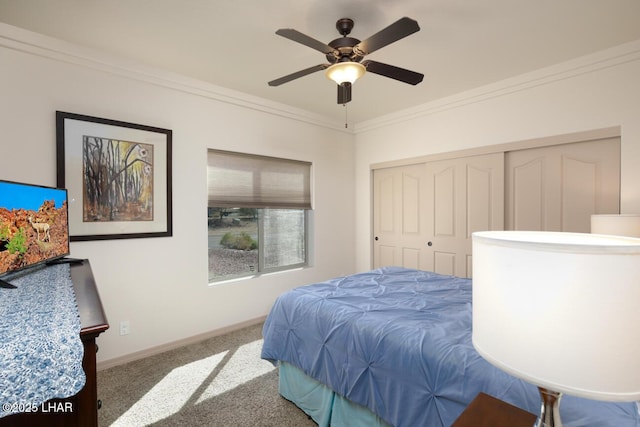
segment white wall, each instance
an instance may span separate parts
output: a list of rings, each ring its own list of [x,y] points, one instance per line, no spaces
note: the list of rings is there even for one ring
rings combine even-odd
[[[104,363],[150,348],[265,316],[278,294],[296,286],[354,272],[354,159],[353,136],[297,111],[251,98],[94,52],[0,23],[0,97],[1,161],[0,178],[52,186],[56,185],[55,110],[64,111],[154,126],[173,130],[173,238],[160,238],[72,242],[71,256],[90,259],[111,328],[99,338],[98,361]],[[314,225],[312,245],[314,265],[310,268],[208,287],[206,175],[207,147],[312,161],[314,177]],[[130,320],[131,335],[119,336],[120,320]]]
[[[356,270],[361,271],[371,269],[371,195],[370,166],[377,163],[469,148],[620,126],[622,150],[621,181],[621,213],[640,213],[640,40],[566,63],[504,81],[396,114],[381,120],[358,124],[356,138],[356,217],[364,220],[356,222]]]
[[[0,23],[0,80],[1,178],[55,186],[55,110],[59,110],[173,129],[174,236],[170,238],[139,239],[72,243],[72,256],[90,258],[111,328],[99,338],[99,362],[107,362],[149,348],[265,316],[277,294],[295,286],[371,268],[370,164],[463,149],[617,126],[622,128],[622,212],[640,212],[640,41],[475,90],[366,123],[357,124],[355,136],[306,113],[133,64]],[[206,148],[228,149],[312,161],[314,165],[314,266],[305,270],[278,274],[211,287],[207,286],[206,193]],[[131,334],[123,337],[118,335],[119,320],[131,321]]]

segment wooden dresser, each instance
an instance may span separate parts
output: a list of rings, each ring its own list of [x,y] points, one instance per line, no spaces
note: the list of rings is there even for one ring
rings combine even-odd
[[[98,350],[96,338],[109,327],[95,282],[89,261],[83,259],[81,263],[72,263],[70,269],[80,317],[81,327],[80,336],[84,346],[83,367],[86,377],[86,383],[82,390],[76,395],[66,399],[55,399],[44,403],[39,412],[21,413],[0,418],[0,427],[11,426],[45,426],[50,427],[75,426],[90,427],[98,425],[98,407],[96,365],[96,354]]]

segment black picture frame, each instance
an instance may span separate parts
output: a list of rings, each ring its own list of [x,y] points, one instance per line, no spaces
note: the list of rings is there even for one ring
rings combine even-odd
[[[172,130],[61,111],[56,111],[56,147],[57,187],[66,188],[69,194],[69,232],[71,241],[166,237],[172,236]]]

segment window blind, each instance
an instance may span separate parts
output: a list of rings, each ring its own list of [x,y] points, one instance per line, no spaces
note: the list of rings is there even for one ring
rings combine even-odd
[[[311,163],[307,162],[263,156],[216,150],[208,150],[208,207],[290,208],[297,209],[311,209]]]

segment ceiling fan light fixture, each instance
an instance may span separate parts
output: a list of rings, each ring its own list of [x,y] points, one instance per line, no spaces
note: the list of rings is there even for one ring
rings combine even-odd
[[[346,82],[353,84],[356,80],[364,75],[366,70],[365,66],[360,63],[349,61],[347,62],[339,62],[330,66],[325,72],[326,77],[335,82],[336,84],[341,85]]]

